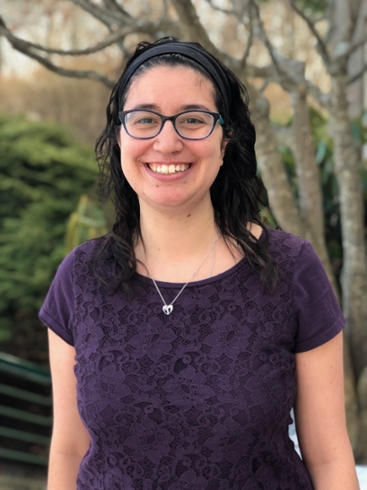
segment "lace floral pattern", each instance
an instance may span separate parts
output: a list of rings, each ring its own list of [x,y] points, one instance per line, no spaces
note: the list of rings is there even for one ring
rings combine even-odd
[[[262,293],[257,277],[244,260],[225,273],[210,279],[190,284],[176,302],[173,313],[167,317],[162,311],[162,302],[149,278],[138,276],[133,280],[133,293],[109,293],[94,277],[91,257],[98,243],[91,241],[77,248],[61,267],[40,315],[47,325],[56,331],[64,330],[63,337],[76,347],[75,371],[78,382],[78,404],[81,416],[91,435],[92,443],[81,465],[78,478],[78,490],[312,490],[307,471],[288,436],[289,414],[296,397],[295,355],[297,341],[321,343],[335,335],[342,327],[342,317],[323,272],[306,242],[283,232],[270,230],[270,249],[279,266],[280,278],[275,294]],[[322,333],[312,323],[301,325],[294,270],[309,267],[318,275],[318,288],[330,290],[326,299],[328,313]],[[61,293],[68,297],[63,301],[71,311],[68,326],[63,326],[50,305],[60,301]],[[165,298],[174,297],[182,284],[157,283]],[[72,291],[64,285],[70,281]]]

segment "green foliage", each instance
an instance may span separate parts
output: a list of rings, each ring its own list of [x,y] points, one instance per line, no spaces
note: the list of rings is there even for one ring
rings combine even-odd
[[[75,208],[81,194],[93,188],[98,174],[92,150],[80,145],[72,138],[67,129],[57,124],[46,122],[30,122],[23,118],[0,115],[0,167],[1,171],[0,192],[0,338],[6,336],[7,327],[16,328],[17,319],[29,315],[35,317],[58,265],[66,253],[65,238],[68,218]]]

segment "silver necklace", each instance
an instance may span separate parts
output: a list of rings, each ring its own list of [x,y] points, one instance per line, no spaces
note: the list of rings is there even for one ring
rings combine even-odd
[[[152,276],[151,278],[153,283],[163,303],[162,310],[166,315],[170,315],[173,310],[173,305],[186,287],[192,281],[199,271],[203,265],[214,248],[215,245],[220,236],[220,232],[213,241],[209,250],[204,259],[196,270],[191,277],[188,282],[186,282],[170,304],[167,304],[156,282]],[[213,254],[211,270],[210,277],[212,276],[214,265],[214,254]]]

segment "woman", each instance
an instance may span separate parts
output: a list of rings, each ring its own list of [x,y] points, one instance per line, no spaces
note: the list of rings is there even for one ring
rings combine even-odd
[[[62,263],[39,316],[49,328],[54,397],[54,427],[50,459],[49,490],[74,489],[176,490],[181,489],[356,490],[358,486],[344,419],[342,345],[343,318],[321,264],[308,242],[283,232],[267,229],[259,216],[259,205],[265,202],[264,189],[256,175],[255,132],[249,118],[245,89],[233,74],[197,44],[164,39],[152,44],[140,44],[113,90],[107,110],[107,125],[96,145],[97,153],[115,204],[116,220],[110,235],[78,246]],[[288,436],[289,412],[294,407],[303,460],[299,458]]]

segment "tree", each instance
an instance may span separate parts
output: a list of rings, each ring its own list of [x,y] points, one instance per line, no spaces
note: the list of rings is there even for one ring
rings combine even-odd
[[[18,117],[0,116],[0,123],[0,232],[1,236],[0,247],[0,313],[1,317],[0,336],[11,335],[13,340],[23,327],[32,330],[37,320],[37,313],[46,292],[60,262],[66,254],[65,238],[68,218],[76,207],[80,194],[93,191],[97,175],[97,168],[91,150],[78,144],[73,140],[65,127],[44,122],[34,123]]]
[[[325,241],[323,206],[319,171],[311,128],[308,101],[312,101],[327,114],[334,147],[334,167],[339,193],[343,246],[342,301],[347,321],[345,351],[347,414],[350,436],[359,461],[367,461],[367,309],[367,265],[362,192],[360,184],[361,155],[353,140],[348,109],[348,85],[363,75],[365,67],[349,76],[351,58],[366,44],[366,36],[361,26],[366,14],[366,0],[331,0],[327,1],[281,0],[275,3],[257,0],[226,0],[178,0],[134,3],[115,0],[70,0],[70,4],[83,10],[86,15],[98,21],[106,34],[91,46],[81,49],[51,48],[22,39],[7,28],[4,20],[0,20],[0,32],[15,49],[34,59],[47,68],[61,75],[96,80],[110,87],[115,83],[109,74],[97,71],[71,69],[61,62],[51,61],[54,55],[77,56],[101,53],[115,45],[119,51],[118,68],[123,64],[133,42],[143,38],[155,39],[167,35],[177,35],[182,39],[198,41],[226,64],[246,83],[250,96],[252,113],[258,136],[257,153],[261,174],[269,193],[271,211],[280,227],[310,240],[321,258],[337,293],[338,289],[330,262]],[[267,87],[272,83],[278,85],[289,95],[294,115],[291,126],[280,131],[271,123],[269,101],[266,96]],[[319,76],[311,77],[306,55],[302,58],[290,44],[295,45],[299,35],[306,30],[309,36],[303,38],[325,78],[331,81],[328,89]],[[280,142],[290,147],[296,162],[297,176],[297,196],[292,188],[281,155],[278,150]],[[277,15],[283,15],[282,35],[275,36],[273,27],[275,6]]]

